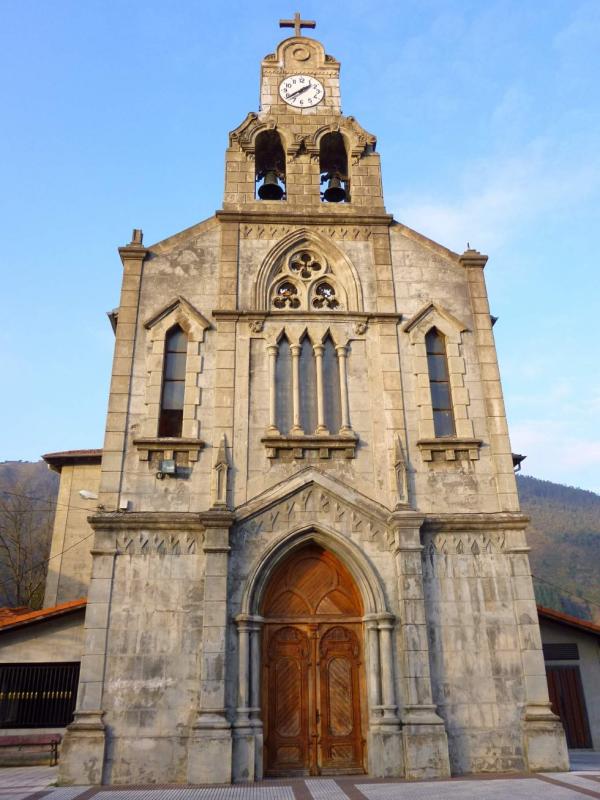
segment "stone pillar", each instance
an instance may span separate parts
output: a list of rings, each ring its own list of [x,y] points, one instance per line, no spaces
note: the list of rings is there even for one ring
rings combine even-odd
[[[528,768],[532,771],[569,771],[569,760],[565,735],[561,721],[551,710],[537,611],[528,555],[530,548],[526,546],[524,526],[522,530],[507,531],[506,536],[508,557],[510,561],[512,589],[523,669],[526,704],[523,714],[523,730],[525,753]]]
[[[346,362],[347,356],[347,346],[341,345],[336,347],[338,359],[341,406],[341,414],[342,422],[340,430],[341,434],[351,432],[351,428],[349,414],[349,409]]]
[[[240,613],[236,619],[238,630],[238,704],[233,734],[233,749],[232,778],[234,782],[244,782],[260,779],[262,775],[262,723],[260,719],[260,625],[256,622],[262,619]]]
[[[118,249],[123,265],[123,276],[116,333],[109,401],[103,450],[99,496],[99,502],[108,510],[117,510],[121,488],[123,456],[127,438],[129,402],[133,379],[133,366],[138,324],[138,305],[144,266],[144,260],[149,251],[143,247],[142,231],[135,229],[129,245]]]
[[[269,420],[268,433],[272,435],[278,435],[279,431],[277,427],[276,394],[276,362],[278,351],[278,345],[269,345],[267,349],[269,364]]]
[[[188,782],[193,783],[230,783],[232,776],[232,752],[231,727],[225,709],[227,602],[227,588],[229,541],[229,531],[234,516],[226,510],[213,510],[199,515],[205,528],[204,551],[206,555],[204,587],[204,616],[200,689],[200,706],[198,716],[191,732],[188,753]]]
[[[369,764],[369,773],[375,777],[402,777],[404,773],[401,733],[395,694],[395,660],[393,650],[393,639],[394,617],[390,613],[370,615],[365,619],[368,638],[369,699],[370,705],[368,744]]]
[[[317,426],[316,433],[323,434],[330,433],[325,425],[324,410],[325,406],[324,401],[323,365],[323,358],[324,346],[321,344],[314,344],[314,350],[316,365],[316,377],[317,399]]]
[[[61,746],[58,781],[60,785],[97,785],[103,782],[106,731],[103,719],[104,712],[103,705],[104,673],[106,657],[111,597],[116,551],[113,532],[103,530],[97,526],[102,515],[97,515],[90,520],[96,529],[94,544],[91,581],[89,589],[84,628],[84,647],[80,673],[77,703],[73,721],[68,727]]]
[[[254,730],[255,750],[254,779],[260,781],[263,777],[263,725],[261,717],[261,701],[260,697],[261,677],[261,650],[262,618],[254,617],[250,633],[250,721]]]
[[[300,419],[300,389],[299,366],[301,347],[300,345],[295,344],[290,346],[292,362],[292,394],[293,422],[291,432],[293,434],[303,434]]]
[[[409,511],[398,511],[391,515],[390,522],[394,533],[395,555],[401,615],[400,629],[403,654],[403,695],[401,713],[406,779],[422,779],[450,776],[448,745],[444,722],[437,713],[433,700],[429,661],[429,652],[422,572],[420,529],[424,519],[422,515]]]
[[[471,249],[466,251],[460,256],[459,261],[466,271],[473,315],[473,334],[475,339],[480,366],[481,382],[486,411],[486,418],[489,435],[489,447],[496,473],[495,479],[501,511],[519,511],[519,505],[501,383],[484,274],[487,256]]]
[[[381,703],[380,659],[379,656],[379,633],[377,621],[375,617],[370,617],[366,619],[365,625],[367,632],[368,664],[368,682],[370,709],[370,720],[375,724],[380,724],[382,712]]]

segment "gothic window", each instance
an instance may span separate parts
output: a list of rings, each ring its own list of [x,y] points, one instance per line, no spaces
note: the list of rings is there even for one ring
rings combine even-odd
[[[450,389],[445,340],[444,336],[435,327],[430,329],[425,338],[432,406],[435,437],[455,436],[455,426]]]
[[[323,202],[343,202],[349,200],[348,162],[345,144],[342,134],[338,132],[327,133],[321,138],[319,155],[321,182],[327,184],[322,196]]]
[[[286,434],[290,431],[292,424],[292,370],[290,345],[287,337],[283,335],[278,344],[275,379],[276,387],[276,424],[277,428],[282,434]]]
[[[179,325],[175,325],[166,333],[162,388],[158,432],[158,436],[173,437],[180,437],[182,432],[187,348],[187,336]]]
[[[289,334],[283,333],[275,343],[267,346],[269,358],[269,424],[266,435],[273,437],[289,437],[300,440],[305,437],[309,440],[299,447],[319,448],[321,439],[334,439],[333,446],[346,449],[347,445],[335,439],[356,439],[350,427],[346,371],[347,349],[346,345],[336,345],[331,334],[327,332],[324,338],[312,340],[306,331],[299,340],[290,339]],[[293,449],[298,449],[298,445],[292,444]]]
[[[311,434],[315,432],[318,424],[317,415],[317,403],[316,368],[314,350],[309,338],[305,336],[300,343],[299,366],[299,395],[300,425],[305,434]]]
[[[347,307],[345,292],[339,285],[324,257],[309,249],[302,249],[293,253],[286,261],[273,282],[270,294],[270,304],[272,308],[279,310],[337,311]]]
[[[335,346],[329,333],[323,343],[323,372],[324,418],[325,426],[329,432],[338,432],[342,425],[340,395],[340,379],[339,372],[338,357]]]
[[[256,139],[256,149],[255,153],[257,197],[262,200],[281,200],[285,195],[286,176],[285,161],[285,155],[279,134],[274,130],[268,130],[259,134]]]

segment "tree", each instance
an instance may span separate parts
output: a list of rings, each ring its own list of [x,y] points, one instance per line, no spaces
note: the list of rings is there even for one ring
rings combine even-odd
[[[31,484],[18,481],[11,486],[11,491],[0,491],[0,597],[2,604],[10,606],[25,606],[36,609],[43,605],[44,592],[54,513],[54,502],[50,496],[46,499],[31,496]]]

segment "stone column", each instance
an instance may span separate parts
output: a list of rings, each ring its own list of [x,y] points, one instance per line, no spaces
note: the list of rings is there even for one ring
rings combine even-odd
[[[365,622],[365,626],[367,631],[368,663],[369,667],[368,672],[368,680],[370,707],[370,718],[373,723],[379,724],[382,715],[381,698],[380,664],[379,651],[379,633],[377,619],[374,617],[368,617]]]
[[[450,770],[447,737],[443,719],[437,714],[433,699],[429,662],[429,653],[422,571],[420,529],[425,517],[412,511],[397,511],[389,517],[394,535],[394,547],[401,615],[400,629],[403,654],[403,693],[401,715],[404,744],[406,778],[421,779],[450,776]]]
[[[233,734],[233,751],[232,778],[235,783],[262,779],[262,723],[260,717],[260,634],[262,618],[241,614],[236,619],[238,630],[238,705]]]
[[[102,530],[98,525],[101,514],[91,519],[96,531],[94,544],[91,581],[89,589],[84,628],[84,649],[81,664],[77,702],[73,721],[68,727],[62,742],[59,769],[59,781],[60,785],[101,784],[103,780],[106,732],[103,720],[104,711],[103,706],[104,674],[106,658],[111,598],[116,551],[114,531]]]
[[[269,422],[268,433],[272,435],[279,435],[279,431],[277,427],[276,394],[276,362],[278,351],[278,345],[269,345],[267,348],[269,364]]]
[[[193,783],[230,783],[232,775],[232,754],[231,727],[226,715],[225,703],[227,608],[227,588],[229,541],[229,531],[234,515],[225,510],[215,510],[199,515],[205,530],[204,548],[205,556],[204,603],[204,619],[202,639],[202,652],[199,713],[191,732],[188,753],[188,782]]]
[[[381,693],[382,699],[383,723],[391,722],[395,723],[397,720],[397,707],[395,695],[393,662],[394,664],[392,637],[392,633],[394,626],[394,621],[392,615],[386,615],[378,618],[381,674]]]
[[[341,345],[336,347],[338,359],[339,376],[342,424],[339,432],[343,434],[351,431],[349,412],[348,390],[347,381],[347,346]]]
[[[300,345],[295,344],[290,346],[292,362],[292,394],[293,422],[291,432],[293,434],[303,434],[300,419],[300,389],[299,366],[301,347]]]
[[[402,777],[404,773],[401,732],[395,697],[395,661],[393,651],[392,633],[394,626],[394,615],[386,613],[369,615],[365,620],[368,639],[369,694],[370,706],[368,743],[369,765],[369,773],[376,777]]]
[[[321,344],[314,344],[314,350],[316,365],[317,410],[317,426],[316,433],[323,434],[330,433],[325,425],[324,412],[324,394],[323,371],[323,358],[324,346]]]
[[[507,551],[511,569],[511,580],[517,628],[523,669],[526,704],[523,715],[523,728],[526,760],[530,771],[569,771],[569,761],[566,740],[561,721],[551,710],[539,624],[528,555],[530,549],[526,544],[524,528],[528,521],[524,518],[522,530],[506,531]]]

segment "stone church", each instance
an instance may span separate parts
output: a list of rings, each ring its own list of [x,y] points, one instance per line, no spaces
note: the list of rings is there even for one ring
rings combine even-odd
[[[263,777],[357,773],[418,779],[465,773],[565,769],[568,759],[562,727],[550,709],[525,533],[527,519],[520,513],[484,275],[487,257],[472,249],[458,255],[394,220],[385,210],[376,137],[340,110],[340,63],[301,29],[315,26],[295,16],[294,33],[261,63],[260,106],[229,134],[222,209],[209,219],[148,247],[138,229],[119,252],[124,267],[120,303],[112,318],[116,339],[97,507],[88,519],[94,534],[76,560],[66,555],[49,580],[54,602],[69,600],[55,588],[71,574],[71,598],[88,593],[77,709],[62,746],[60,783],[151,783],[254,781]]]

